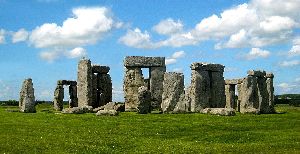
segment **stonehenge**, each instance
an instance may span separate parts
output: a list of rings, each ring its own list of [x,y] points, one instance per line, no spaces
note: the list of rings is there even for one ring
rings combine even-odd
[[[36,105],[35,100],[34,90],[33,83],[31,78],[28,78],[23,81],[22,87],[20,91],[19,108],[20,112],[31,113],[32,113],[36,112],[35,105]]]
[[[258,70],[248,70],[246,78],[236,79],[224,79],[223,75],[225,66],[219,64],[199,62],[195,62],[190,65],[191,73],[190,85],[185,87],[183,73],[173,72],[166,72],[165,57],[126,56],[123,62],[125,69],[123,78],[124,104],[112,102],[112,82],[109,73],[111,67],[92,64],[90,60],[84,58],[80,60],[78,64],[77,81],[65,80],[58,80],[54,93],[54,109],[63,113],[76,113],[97,112],[97,115],[118,115],[118,112],[131,111],[143,114],[151,113],[154,109],[164,113],[187,113],[191,112],[220,115],[229,116],[235,115],[235,112],[248,113],[274,113],[274,97],[273,74]],[[64,86],[69,86],[69,108],[63,110]],[[145,78],[142,71],[143,67],[149,69],[149,78]]]

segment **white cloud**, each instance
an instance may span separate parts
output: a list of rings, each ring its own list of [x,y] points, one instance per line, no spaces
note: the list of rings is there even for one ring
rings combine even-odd
[[[56,50],[52,51],[46,51],[40,52],[39,56],[40,56],[41,59],[49,62],[52,62],[57,59],[61,57],[62,54],[63,56],[63,53],[59,50]]]
[[[270,52],[266,50],[263,50],[259,48],[252,48],[251,51],[244,56],[245,59],[250,60],[261,58],[266,58],[270,56]]]
[[[249,47],[254,48],[286,43],[290,42],[294,34],[294,31],[300,27],[300,16],[298,12],[300,9],[299,1],[295,0],[289,0],[285,1],[277,0],[252,0],[251,2],[235,6],[224,11],[218,15],[214,14],[198,22],[193,29],[187,30],[183,30],[183,23],[174,21],[173,19],[166,19],[157,24],[153,29],[162,35],[168,35],[168,38],[157,41],[151,40],[150,34],[147,33],[147,40],[137,41],[142,38],[135,37],[135,43],[125,44],[131,47],[140,48],[174,47],[179,47],[189,45],[195,45],[207,40],[211,40],[216,41],[215,49],[226,48],[236,48]]]
[[[299,77],[295,79],[296,82],[300,82],[300,77]]]
[[[293,40],[293,45],[289,52],[288,51],[288,55],[292,57],[295,56],[299,56],[300,54],[300,37],[296,38]]]
[[[0,29],[0,44],[6,43],[5,42],[5,33],[6,33],[4,29]]]
[[[278,91],[280,91],[282,93],[286,93],[293,92],[297,86],[298,85],[283,82],[283,83],[278,84],[277,87],[279,88]]]
[[[147,31],[143,32],[138,28],[133,29],[135,30],[128,30],[126,34],[119,39],[120,42],[128,46],[138,48],[155,48],[159,46],[157,45],[151,41],[151,38],[148,32]]]
[[[293,60],[289,61],[284,61],[279,63],[279,66],[284,67],[291,67],[295,66],[300,65],[300,61],[298,60]]]
[[[182,58],[186,55],[184,51],[176,51],[178,52],[174,52],[171,56],[171,57],[166,58],[165,63],[166,65],[175,64],[177,61],[177,59]]]
[[[165,61],[166,66],[167,65],[174,64],[177,62],[177,59],[171,58],[166,58]]]
[[[21,28],[23,29],[20,29],[16,32],[13,33],[12,38],[12,42],[15,43],[23,41],[26,41],[28,38],[29,34],[30,33],[25,30],[25,29]]]
[[[114,21],[111,16],[110,10],[104,7],[97,7],[87,8],[81,7],[83,8],[77,8],[72,10],[72,12],[74,17],[69,18],[63,22],[62,26],[60,26],[55,23],[46,23],[40,26],[35,28],[32,32],[30,36],[30,42],[37,48],[42,48],[65,47],[73,47],[86,45],[95,43],[105,35],[109,31],[113,28]]]
[[[175,68],[171,71],[175,72],[179,72],[182,73],[183,72],[183,68]]]
[[[178,33],[182,31],[183,27],[183,25],[181,21],[180,20],[176,21],[172,20],[174,19],[169,18],[164,20],[163,20],[158,23],[158,24],[153,27],[153,30],[157,32],[159,34],[166,35],[170,35]]]
[[[66,57],[70,58],[74,58],[83,57],[87,55],[87,53],[85,49],[80,47],[76,47],[78,48],[75,48],[68,52],[66,52]]]

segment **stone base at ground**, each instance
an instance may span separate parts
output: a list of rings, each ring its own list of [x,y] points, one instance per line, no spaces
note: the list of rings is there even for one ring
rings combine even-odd
[[[114,110],[99,110],[96,114],[96,116],[103,116],[101,115],[108,116],[116,116],[120,113],[118,111]]]
[[[233,108],[206,108],[201,111],[200,112],[200,113],[209,114],[217,115],[228,116],[234,116],[235,114],[235,112]]]
[[[93,108],[93,112],[97,112],[101,110],[115,110],[120,112],[124,112],[125,110],[125,104],[118,103],[114,102],[110,102],[105,105],[94,109]]]
[[[89,113],[93,112],[93,107],[91,106],[84,106],[80,107],[76,107],[63,109],[61,112],[65,114],[78,114]]]

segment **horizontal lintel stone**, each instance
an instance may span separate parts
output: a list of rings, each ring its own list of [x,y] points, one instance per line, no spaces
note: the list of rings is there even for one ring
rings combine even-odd
[[[137,56],[126,56],[124,62],[124,66],[127,67],[160,67],[165,66],[165,57],[153,57]]]
[[[237,84],[241,84],[243,80],[244,79],[227,79],[226,81],[225,79],[225,84],[228,84],[226,85],[230,84],[237,85]]]
[[[248,73],[247,74],[250,76],[263,77],[265,77],[266,73],[265,71],[257,70],[250,70],[246,72]]]
[[[93,65],[92,66],[92,72],[95,73],[106,74],[110,71],[110,67],[108,66]]]
[[[195,62],[191,64],[190,68],[193,70],[202,70],[209,71],[220,72],[224,72],[224,68],[226,67],[220,64],[207,63],[201,62]]]
[[[58,80],[57,83],[57,85],[75,85],[73,86],[77,85],[77,82],[76,81],[68,80]]]

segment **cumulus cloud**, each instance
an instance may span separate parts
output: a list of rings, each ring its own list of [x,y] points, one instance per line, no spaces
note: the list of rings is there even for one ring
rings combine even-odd
[[[266,58],[270,56],[270,51],[259,49],[261,48],[252,48],[250,52],[245,55],[244,58],[247,60],[252,60],[260,58]]]
[[[293,57],[294,56],[299,56],[300,54],[300,37],[296,38],[293,40],[293,45],[289,52],[288,51],[289,56]]]
[[[194,28],[187,30],[183,30],[183,24],[180,20],[176,21],[170,18],[163,20],[153,27],[154,31],[161,35],[168,35],[166,39],[157,41],[153,41],[148,32],[147,35],[147,45],[145,45],[145,41],[141,41],[135,40],[135,44],[131,43],[123,44],[137,48],[157,48],[166,46],[173,47],[179,47],[189,45],[195,45],[207,40],[212,40],[216,42],[215,48],[220,49],[225,48],[262,47],[270,45],[285,43],[291,41],[295,30],[299,28],[300,13],[297,13],[300,8],[299,2],[292,0],[283,1],[279,0],[253,0],[248,3],[241,4],[225,10],[219,14],[214,14],[203,19],[196,24]]]
[[[133,29],[135,30],[128,30],[126,34],[119,39],[119,43],[120,42],[128,46],[138,48],[154,48],[158,47],[158,44],[153,43],[149,34],[147,31],[143,32],[138,28]]]
[[[293,92],[293,89],[294,91],[296,87],[297,89],[297,85],[289,83],[286,83],[284,82],[277,85],[277,86],[280,93],[288,93]]]
[[[12,42],[15,43],[25,41],[28,39],[29,33],[29,32],[22,28],[23,29],[19,29],[18,31],[13,33],[12,38]]]
[[[279,66],[284,67],[291,67],[295,66],[300,65],[300,61],[298,60],[292,60],[288,61],[283,61],[279,63]]]
[[[74,58],[83,56],[87,54],[86,50],[77,46],[84,46],[94,44],[100,40],[110,31],[115,28],[120,28],[123,24],[114,20],[111,12],[109,8],[103,7],[81,7],[72,9],[72,17],[68,18],[60,25],[53,23],[46,23],[39,26],[34,29],[31,33],[29,37],[29,43],[35,47],[38,48],[44,49],[44,52],[39,53],[41,58],[48,61],[52,61],[61,57]]]
[[[0,29],[0,44],[6,43],[5,42],[5,33],[6,33],[4,29]]]
[[[83,57],[87,55],[87,53],[85,49],[81,47],[76,47],[78,48],[75,48],[68,52],[66,52],[66,57],[70,58],[74,58]]]
[[[158,23],[158,24],[153,27],[153,30],[157,32],[159,34],[166,35],[170,35],[178,33],[182,31],[183,27],[183,25],[181,21],[180,20],[176,21],[172,20],[174,19],[169,18],[164,20],[163,20]]]
[[[166,65],[175,64],[177,61],[177,59],[182,58],[186,55],[184,51],[176,51],[178,52],[174,52],[171,56],[171,57],[166,58],[165,63]]]

